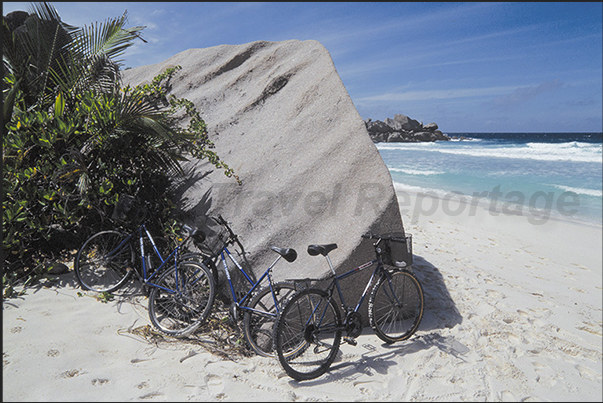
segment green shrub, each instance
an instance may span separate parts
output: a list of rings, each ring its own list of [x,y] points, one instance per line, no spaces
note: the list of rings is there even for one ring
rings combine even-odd
[[[3,33],[8,55],[4,73],[3,200],[3,250],[4,258],[3,287],[5,296],[11,293],[15,282],[44,275],[44,261],[55,259],[80,246],[83,239],[91,233],[113,225],[109,219],[121,195],[129,195],[148,202],[152,215],[151,229],[169,234],[174,232],[176,213],[170,194],[173,178],[183,173],[180,163],[190,156],[208,160],[227,175],[237,177],[212,149],[213,145],[207,136],[206,125],[190,100],[168,95],[169,81],[181,67],[171,68],[156,77],[151,84],[134,87],[121,87],[119,75],[108,56],[114,53],[82,52],[82,41],[95,34],[89,30],[75,31],[70,26],[72,49],[61,47],[61,52],[51,55],[52,63],[42,57],[24,57],[30,47],[19,44],[42,39],[17,37],[3,24]],[[52,28],[65,26],[50,6],[44,4],[31,15]],[[108,21],[109,32],[116,32],[131,40],[138,37],[139,29],[124,30],[125,15],[120,19]],[[108,35],[107,41],[118,47],[123,47],[124,39],[113,42],[115,34]],[[36,66],[31,60],[45,59]],[[180,122],[187,122],[187,127],[181,127]],[[6,45],[7,35],[12,42]],[[40,85],[41,76],[46,77]]]

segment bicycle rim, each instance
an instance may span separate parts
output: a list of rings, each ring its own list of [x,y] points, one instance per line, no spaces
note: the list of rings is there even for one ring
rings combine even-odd
[[[274,330],[274,344],[275,352],[280,364],[289,376],[297,380],[307,380],[317,378],[326,372],[334,360],[339,349],[341,338],[341,316],[339,310],[324,291],[317,289],[306,289],[296,293],[285,305]]]
[[[77,253],[74,263],[74,268],[78,281],[83,289],[99,292],[111,292],[121,287],[128,279],[133,269],[134,255],[134,250],[129,242],[117,249],[121,242],[125,239],[125,235],[117,231],[104,231],[96,234],[87,239]]]
[[[152,324],[162,333],[176,337],[184,337],[189,335],[197,329],[208,317],[214,302],[215,294],[215,286],[211,272],[203,265],[192,262],[180,262],[178,266],[178,272],[172,269],[161,275],[156,285],[152,287],[149,297],[149,314]]]
[[[371,326],[378,337],[388,343],[405,340],[409,338],[418,328],[423,315],[424,307],[424,297],[422,288],[417,278],[408,271],[398,271],[390,274],[392,282],[388,281],[388,276],[383,275],[371,293],[369,300],[369,319]]]
[[[295,291],[294,283],[286,282],[273,283],[274,297],[269,286],[262,288],[246,307],[262,312],[245,310],[244,319],[244,335],[247,342],[251,349],[259,355],[267,357],[274,356],[273,349],[273,331],[276,320],[277,312],[274,302],[275,297],[281,312],[283,303],[288,300]]]

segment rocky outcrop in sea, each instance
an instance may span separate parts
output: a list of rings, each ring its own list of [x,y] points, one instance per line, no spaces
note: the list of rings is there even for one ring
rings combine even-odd
[[[447,141],[451,138],[440,131],[436,123],[429,123],[425,125],[421,122],[410,118],[402,114],[395,114],[394,119],[388,118],[383,121],[370,119],[365,120],[365,125],[373,143],[388,142],[418,142]]]

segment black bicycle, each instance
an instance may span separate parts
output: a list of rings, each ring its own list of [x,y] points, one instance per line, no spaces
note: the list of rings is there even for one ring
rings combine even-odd
[[[423,289],[416,276],[404,267],[408,264],[400,256],[411,256],[411,236],[365,234],[363,238],[377,240],[373,244],[377,258],[340,275],[336,275],[328,253],[337,248],[337,244],[315,245],[308,246],[308,253],[313,256],[320,255],[325,257],[330,267],[332,280],[324,290],[314,287],[303,289],[295,293],[284,305],[274,327],[273,346],[280,364],[289,376],[297,380],[307,380],[317,378],[326,372],[334,361],[342,339],[342,333],[346,333],[343,339],[351,345],[356,345],[355,338],[362,333],[362,318],[359,311],[371,285],[375,282],[369,297],[369,323],[378,337],[387,343],[391,343],[408,339],[418,328],[423,315],[424,305]],[[375,265],[376,266],[355,308],[351,308],[346,304],[341,291],[340,280]],[[335,289],[341,303],[341,309],[333,296]]]

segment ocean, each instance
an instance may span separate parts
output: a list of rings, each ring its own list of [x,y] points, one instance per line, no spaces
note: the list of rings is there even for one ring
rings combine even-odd
[[[455,140],[417,143],[376,143],[377,147],[391,174],[396,190],[436,195],[444,199],[461,198],[468,202],[478,201],[483,205],[490,205],[494,202],[510,213],[525,213],[567,219],[589,224],[602,225],[603,205],[602,179],[603,175],[602,145],[603,133],[446,133]]]

